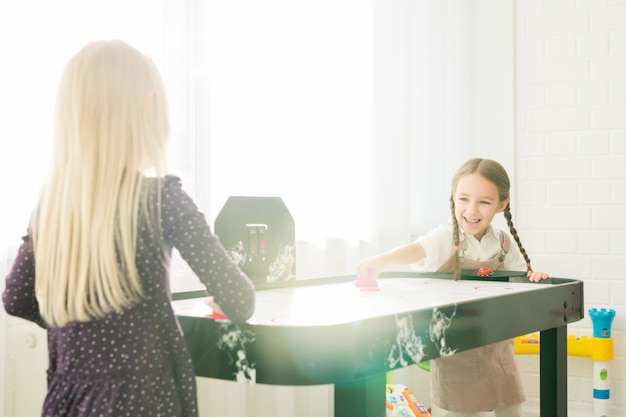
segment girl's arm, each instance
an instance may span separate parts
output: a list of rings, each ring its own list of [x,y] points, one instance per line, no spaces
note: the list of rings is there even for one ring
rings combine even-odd
[[[217,306],[220,313],[224,313],[232,322],[244,322],[253,314],[255,307],[255,289],[253,284],[228,254],[217,238],[211,231],[204,216],[198,209],[194,201],[183,190],[179,179],[168,175],[165,179],[163,202],[163,218],[166,240],[176,247],[183,258],[205,286]]]
[[[407,265],[415,263],[425,258],[426,254],[424,248],[418,243],[411,243],[390,250],[374,256],[365,258],[360,261],[354,269],[359,279],[377,279],[386,266],[401,265]]]

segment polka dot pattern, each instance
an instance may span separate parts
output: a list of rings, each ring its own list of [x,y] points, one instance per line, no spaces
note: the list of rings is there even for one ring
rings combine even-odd
[[[149,204],[156,205],[160,200],[161,228],[150,227],[147,220],[140,221],[136,262],[145,292],[145,300],[121,313],[82,323],[73,323],[61,328],[48,328],[49,367],[47,372],[48,390],[42,415],[48,417],[197,417],[197,406],[195,377],[190,356],[170,302],[167,256],[175,246],[232,322],[244,322],[254,312],[255,298],[253,284],[232,261],[210,229],[194,202],[183,190],[179,178],[168,176],[161,181],[151,180],[148,187],[150,193]],[[3,302],[7,313],[30,320],[45,328],[34,294],[34,259],[29,237],[26,236],[6,281]],[[161,200],[156,197],[161,189]]]

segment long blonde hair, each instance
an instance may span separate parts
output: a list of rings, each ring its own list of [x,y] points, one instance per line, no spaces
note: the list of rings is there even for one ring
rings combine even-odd
[[[473,173],[477,173],[494,184],[498,191],[500,203],[510,198],[510,180],[506,171],[502,165],[493,160],[487,159],[475,158],[467,161],[458,169],[451,182],[451,193],[449,199],[453,228],[453,236],[454,254],[436,271],[442,273],[452,273],[455,279],[459,279],[462,271],[462,263],[458,251],[460,243],[459,225],[455,213],[455,206],[454,197],[459,181],[464,177]],[[519,248],[527,264],[527,271],[532,271],[530,258],[522,244],[517,231],[513,224],[510,204],[507,204],[503,212],[505,218],[510,232]]]
[[[161,176],[165,171],[166,142],[169,135],[169,117],[164,89],[159,73],[151,59],[124,42],[114,40],[89,43],[73,56],[67,64],[61,79],[56,105],[55,138],[50,174],[31,219],[31,227],[36,266],[35,291],[42,317],[49,325],[62,326],[74,321],[87,321],[121,310],[138,302],[144,294],[135,264],[138,219],[146,205],[140,203],[146,170],[151,170]]]

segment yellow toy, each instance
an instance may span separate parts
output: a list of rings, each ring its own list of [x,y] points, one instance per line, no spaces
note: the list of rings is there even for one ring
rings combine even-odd
[[[594,417],[608,417],[608,405],[610,397],[609,363],[613,360],[614,350],[613,339],[610,334],[612,321],[615,315],[615,310],[599,309],[589,309],[589,313],[593,323],[594,332],[593,337],[581,336],[583,337],[568,336],[567,343],[567,355],[587,357],[593,361],[593,373],[594,377],[593,402]],[[515,354],[538,354],[540,349],[540,339],[538,334],[515,337]]]

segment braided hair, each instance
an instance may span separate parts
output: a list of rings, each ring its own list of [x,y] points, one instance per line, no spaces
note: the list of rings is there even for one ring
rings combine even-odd
[[[458,184],[461,178],[474,173],[478,173],[486,179],[492,182],[497,187],[499,195],[499,201],[501,202],[510,198],[510,181],[508,175],[502,165],[495,161],[488,159],[476,158],[467,161],[461,166],[454,176],[451,182],[451,192],[449,202],[452,220],[453,234],[453,242],[454,254],[435,272],[442,273],[452,273],[456,281],[460,278],[461,274],[463,258],[462,253],[459,249],[460,241],[459,225],[455,213],[455,207],[454,196]],[[505,208],[503,214],[506,220],[509,230],[526,262],[528,272],[532,271],[530,258],[523,246],[513,222],[509,203]]]

